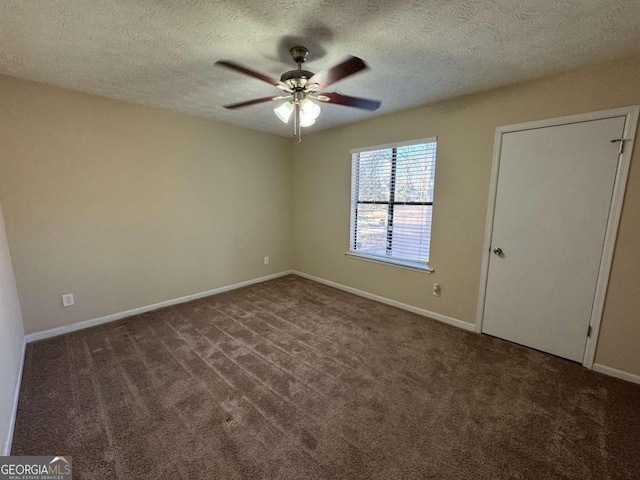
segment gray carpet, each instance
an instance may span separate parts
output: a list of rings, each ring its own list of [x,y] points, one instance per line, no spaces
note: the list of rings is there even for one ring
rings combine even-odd
[[[579,365],[494,338],[470,333],[294,276],[278,279],[28,345],[12,455],[73,455],[75,479],[366,479],[607,479],[640,478],[640,387],[586,370]]]

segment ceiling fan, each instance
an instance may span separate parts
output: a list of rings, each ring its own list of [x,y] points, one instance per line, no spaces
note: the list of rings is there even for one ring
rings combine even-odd
[[[322,92],[325,88],[358,72],[368,68],[365,62],[358,57],[350,56],[341,63],[325,70],[315,73],[302,69],[302,65],[306,60],[309,50],[302,46],[297,46],[290,49],[291,56],[297,65],[297,69],[285,72],[279,80],[270,77],[230,61],[220,60],[216,64],[260,80],[284,91],[285,95],[265,97],[223,106],[228,109],[235,109],[268,102],[287,100],[273,110],[283,122],[288,123],[293,115],[294,136],[301,142],[301,127],[307,127],[313,125],[320,112],[320,105],[316,102],[323,102],[374,111],[380,107],[381,101],[344,95],[336,92]]]

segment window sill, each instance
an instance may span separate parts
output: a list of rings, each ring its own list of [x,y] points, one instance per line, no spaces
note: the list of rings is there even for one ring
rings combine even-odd
[[[344,255],[363,260],[368,261],[411,270],[429,274],[435,272],[428,265],[416,262],[414,262],[389,258],[352,252],[346,252]]]

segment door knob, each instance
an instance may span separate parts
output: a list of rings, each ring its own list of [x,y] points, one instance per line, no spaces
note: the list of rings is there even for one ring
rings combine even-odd
[[[503,252],[501,248],[497,247],[493,250],[493,252],[494,254],[499,256],[502,255]]]

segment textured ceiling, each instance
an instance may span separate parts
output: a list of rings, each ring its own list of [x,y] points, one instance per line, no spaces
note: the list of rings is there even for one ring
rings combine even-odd
[[[213,65],[219,59],[232,60],[276,77],[294,67],[287,49],[300,43],[312,51],[305,68],[316,72],[342,60],[347,53],[363,58],[372,68],[330,88],[341,93],[380,99],[383,107],[375,113],[326,104],[317,123],[308,130],[315,131],[450,97],[524,80],[626,55],[640,53],[640,0],[273,0],[0,0],[0,73],[129,101],[166,108],[276,134],[289,135],[291,130],[274,116],[273,105],[263,104],[231,112],[220,105],[280,93],[274,87]]]

